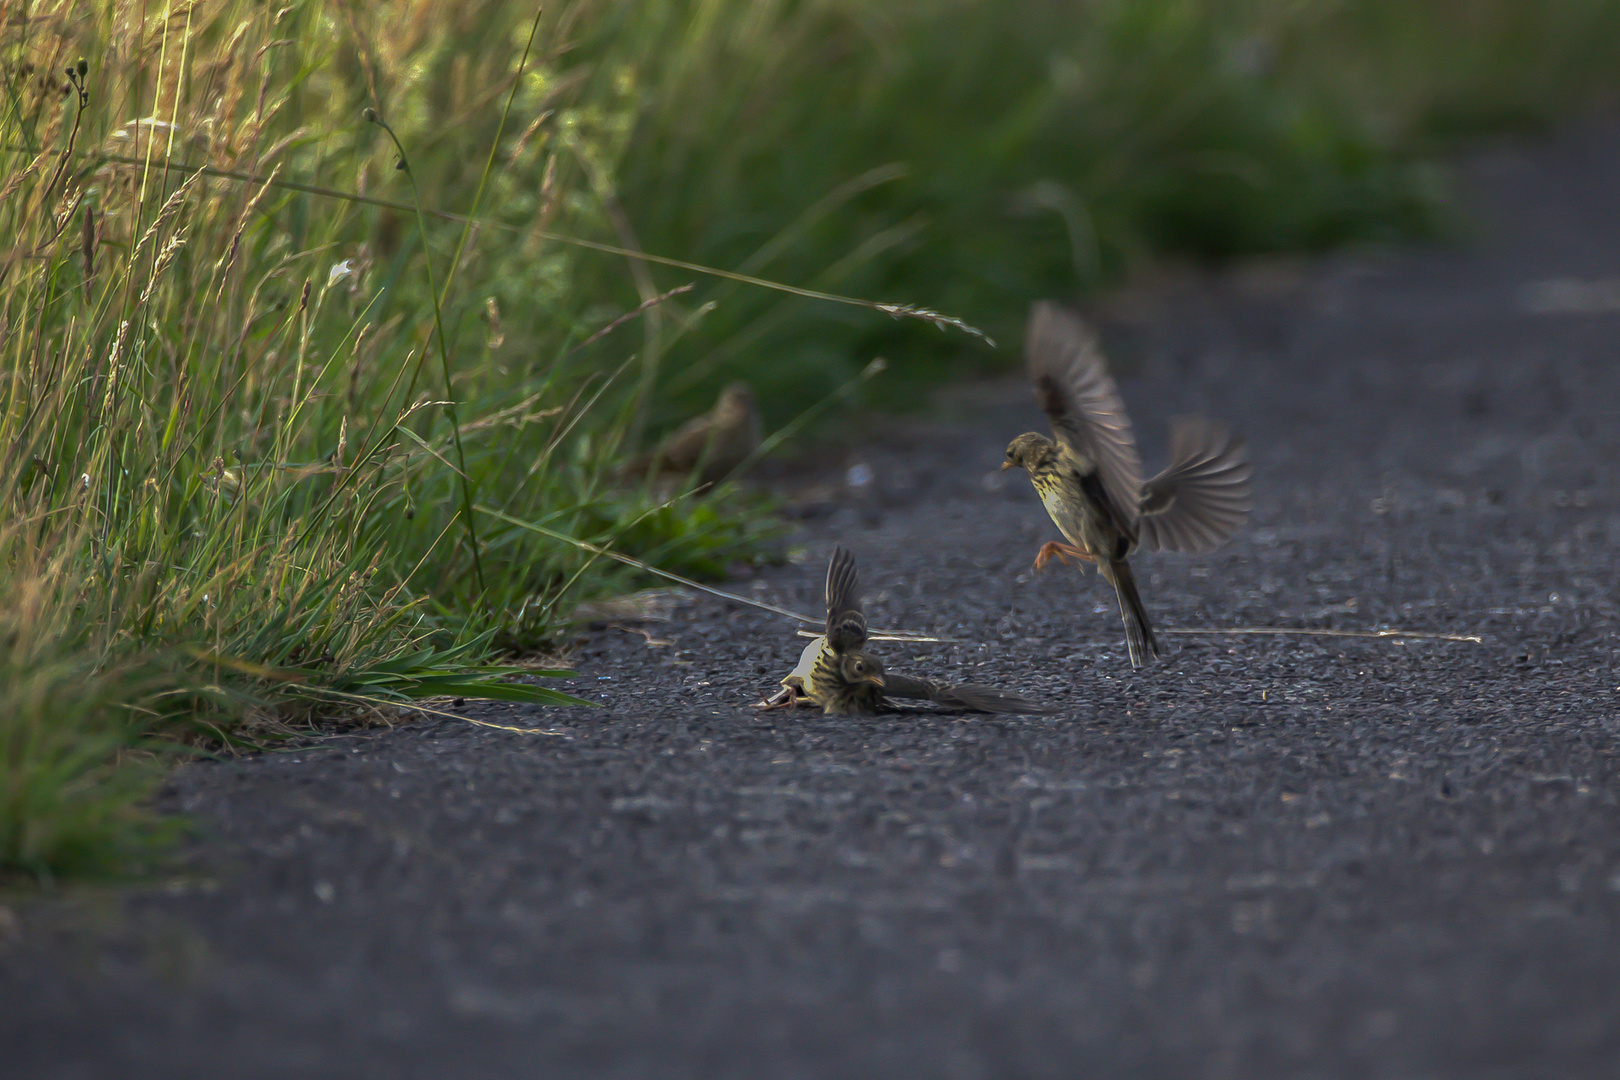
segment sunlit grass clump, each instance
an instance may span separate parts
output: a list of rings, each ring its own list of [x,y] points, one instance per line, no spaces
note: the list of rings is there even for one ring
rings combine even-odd
[[[766,526],[731,494],[661,505],[640,487],[614,488],[602,479],[636,410],[615,369],[638,351],[654,354],[671,321],[617,349],[614,338],[575,352],[585,335],[617,311],[571,293],[569,259],[530,234],[502,235],[492,247],[526,272],[512,282],[463,225],[308,189],[385,190],[396,205],[477,213],[479,192],[498,198],[530,179],[530,223],[594,227],[600,202],[573,192],[535,122],[555,95],[536,50],[523,61],[528,24],[483,19],[476,71],[438,42],[409,37],[438,17],[451,32],[471,5],[419,5],[396,41],[337,26],[318,6],[203,5],[165,21],[138,5],[60,5],[11,32],[0,233],[13,238],[0,273],[0,488],[6,503],[0,527],[0,791],[0,865],[40,874],[113,867],[137,850],[147,824],[132,805],[175,746],[259,743],[310,717],[386,711],[424,697],[478,696],[561,703],[569,697],[486,666],[497,651],[544,647],[578,598],[630,579],[567,540],[575,538],[701,573],[750,550]],[[366,121],[364,80],[401,78],[417,80],[396,101],[437,90],[450,96]],[[462,159],[478,139],[505,152],[487,172]],[[590,123],[563,119],[582,153],[591,147]],[[510,325],[501,304],[538,308]]]

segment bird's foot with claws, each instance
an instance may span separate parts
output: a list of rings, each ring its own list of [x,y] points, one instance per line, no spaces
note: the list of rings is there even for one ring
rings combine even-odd
[[[761,711],[814,705],[813,700],[804,692],[802,687],[785,683],[777,693],[756,703],[753,707]]]
[[[1068,565],[1071,558],[1080,562],[1096,562],[1095,556],[1076,546],[1056,541],[1049,541],[1040,548],[1034,561],[1034,570],[1042,571],[1048,562],[1055,558],[1064,565]]]

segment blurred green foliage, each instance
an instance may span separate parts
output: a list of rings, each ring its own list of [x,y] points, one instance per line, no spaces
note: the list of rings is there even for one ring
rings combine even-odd
[[[892,360],[893,377],[870,398],[881,406],[919,398],[910,385],[1011,364],[1030,298],[1087,293],[1165,255],[1203,260],[1432,237],[1447,229],[1444,176],[1432,163],[1445,135],[1545,123],[1613,94],[1620,29],[1620,4],[1582,0],[1471,0],[1445,3],[1363,0],[1318,4],[1256,0],[1097,0],[1085,3],[949,0],[764,2],[717,0],[703,4],[629,3],[603,8],[573,54],[598,80],[635,81],[639,120],[618,170],[618,192],[637,236],[651,250],[859,295],[924,304],[988,329],[1004,348],[994,353],[965,338],[719,285],[710,294],[722,305],[667,358],[670,412],[692,408],[720,380],[747,372],[762,382],[777,419],[878,352]]]

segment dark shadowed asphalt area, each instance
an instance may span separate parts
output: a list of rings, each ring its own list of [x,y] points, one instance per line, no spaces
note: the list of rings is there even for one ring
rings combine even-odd
[[[1028,570],[1038,543],[1056,536],[1022,475],[995,471],[1007,439],[1039,421],[1025,389],[1012,381],[955,393],[942,418],[851,449],[840,474],[870,475],[794,536],[798,561],[729,587],[812,612],[835,540],[860,558],[872,621],[954,640],[884,647],[892,667],[1012,687],[1065,706],[1057,717],[755,715],[747,706],[793,664],[802,644],[785,618],[709,597],[686,600],[670,622],[593,633],[573,685],[605,708],[540,712],[469,705],[468,716],[539,729],[521,734],[445,719],[331,740],[300,751],[183,768],[164,800],[201,823],[203,880],[123,894],[19,905],[0,924],[0,1072],[12,1077],[896,1077],[1488,1078],[1620,1076],[1620,790],[1615,568],[1620,535],[1620,130],[1611,126],[1481,155],[1467,167],[1478,243],[1454,250],[1346,255],[1150,289],[1111,304],[1107,339],[1137,370],[1122,383],[1153,471],[1174,413],[1206,410],[1248,432],[1257,466],[1257,513],[1235,543],[1205,558],[1143,557],[1136,573],[1161,628],[1382,628],[1481,636],[1482,643],[1166,633],[1164,661],[1133,674],[1111,595],[1095,576]]]

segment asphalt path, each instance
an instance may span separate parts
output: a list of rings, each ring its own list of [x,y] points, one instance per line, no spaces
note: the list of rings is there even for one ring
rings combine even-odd
[[[758,715],[747,706],[792,666],[802,645],[790,620],[713,596],[683,599],[669,621],[596,629],[582,646],[573,687],[603,708],[540,711],[491,706],[257,758],[190,765],[177,772],[162,801],[199,824],[195,875],[149,888],[19,903],[0,911],[0,1072],[12,1077],[1210,1077],[1568,1078],[1620,1076],[1620,859],[1615,574],[1620,535],[1620,128],[1607,126],[1483,153],[1465,166],[1473,242],[1448,249],[1356,253],[1163,282],[1114,299],[1102,314],[1152,471],[1171,415],[1204,411],[1246,431],[1256,464],[1256,513],[1234,543],[1205,557],[1144,556],[1136,572],[1167,655],[1133,673],[1111,594],[1095,575],[1029,569],[1038,544],[1056,535],[1021,474],[996,471],[1007,438],[1039,423],[1026,389],[1009,380],[951,393],[934,420],[896,424],[845,453],[790,541],[793,561],[727,587],[799,611],[816,612],[827,552],[842,542],[860,559],[872,622],[947,639],[881,647],[892,669],[996,684],[1061,705],[1054,717]],[[1424,631],[1469,641],[1218,633],[1241,628]]]

